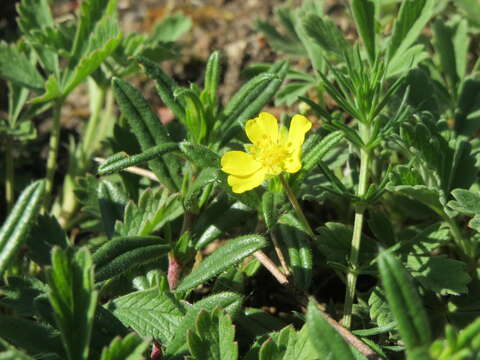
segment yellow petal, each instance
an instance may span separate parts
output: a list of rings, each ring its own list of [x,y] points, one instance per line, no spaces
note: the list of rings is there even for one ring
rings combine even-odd
[[[258,145],[267,140],[269,140],[274,143],[276,143],[278,138],[278,122],[276,118],[272,114],[265,112],[261,112],[258,117],[247,121],[245,126],[245,130],[248,137],[253,144]]]
[[[265,178],[266,173],[264,169],[260,169],[260,170],[248,176],[242,177],[240,176],[230,175],[227,180],[229,185],[231,186],[234,193],[242,193],[246,191],[250,190],[261,185]]]
[[[285,161],[284,166],[284,170],[289,173],[294,173],[298,172],[301,168],[301,158],[300,160],[301,154],[301,148],[299,148],[298,151],[294,151]]]
[[[310,131],[312,124],[305,116],[297,114],[292,119],[290,125],[288,136],[288,140],[287,144],[290,151],[296,152],[303,144],[305,137],[306,132]]]
[[[260,169],[261,163],[255,160],[252,155],[246,153],[241,151],[229,151],[222,156],[221,161],[222,171],[226,172],[226,173],[238,176],[247,176],[255,172]]]

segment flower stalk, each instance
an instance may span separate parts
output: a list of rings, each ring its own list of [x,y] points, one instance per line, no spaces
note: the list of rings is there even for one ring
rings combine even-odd
[[[356,284],[358,275],[358,263],[364,219],[364,214],[366,206],[361,204],[356,207],[355,211],[354,226],[351,245],[350,262],[350,270],[347,276],[346,292],[344,306],[342,325],[349,329],[351,325],[353,302],[355,295]],[[362,198],[365,194],[367,190],[369,177],[369,172],[371,157],[370,151],[364,148],[360,149],[360,168],[359,181],[357,193],[357,198]],[[360,134],[365,144],[368,143],[370,133],[368,125],[360,123],[359,122]]]
[[[314,233],[296,197],[288,183],[285,179],[282,173],[279,176],[280,180],[289,200],[293,207],[299,219],[303,224],[309,235],[313,238],[315,237]]]

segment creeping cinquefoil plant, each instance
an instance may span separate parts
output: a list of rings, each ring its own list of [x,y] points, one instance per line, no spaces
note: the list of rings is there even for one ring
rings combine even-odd
[[[176,57],[182,46],[172,43],[192,25],[187,16],[174,13],[157,24],[151,34],[122,35],[116,0],[83,0],[77,15],[61,22],[53,17],[48,0],[22,0],[18,7],[18,42],[0,45],[0,76],[8,84],[8,112],[0,113],[1,163],[5,217],[0,230],[0,359],[136,360],[145,359],[249,360],[398,359],[420,360],[477,359],[480,355],[480,245],[479,166],[480,92],[478,42],[480,5],[475,1],[421,0],[387,1],[353,0],[330,7],[330,1],[306,0],[297,8],[274,7],[275,19],[257,19],[256,28],[276,53],[275,62],[250,65],[243,73],[245,77],[231,96],[224,96],[222,75],[234,62],[222,60],[222,48],[206,58],[202,79],[191,83],[176,81],[161,61]],[[90,114],[86,127],[74,127],[68,140],[62,135],[68,102],[86,80]],[[337,20],[350,25],[348,39],[337,25]],[[46,163],[24,159],[45,153]],[[155,88],[157,94],[146,99],[147,89]],[[271,112],[284,114],[278,120]]]

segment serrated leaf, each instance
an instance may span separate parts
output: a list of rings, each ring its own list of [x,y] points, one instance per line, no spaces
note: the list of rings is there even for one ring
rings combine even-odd
[[[171,294],[166,292],[162,292],[157,288],[149,290],[134,292],[115,299],[109,302],[106,306],[124,325],[130,327],[142,336],[149,336],[166,344],[171,340],[182,320],[185,314],[185,307]]]
[[[308,14],[303,19],[303,24],[310,38],[321,46],[325,50],[333,53],[337,56],[341,58],[351,50],[349,45],[338,28],[337,25],[327,18],[312,14]]]
[[[369,309],[369,313],[372,320],[376,322],[379,327],[383,327],[388,325],[395,321],[392,313],[386,300],[383,290],[378,286],[376,286],[371,293],[368,300]]]
[[[186,339],[188,330],[193,329],[195,325],[195,321],[198,315],[201,310],[212,311],[216,308],[222,308],[230,315],[236,314],[239,310],[243,299],[239,294],[228,292],[224,292],[218,294],[212,295],[201,300],[195,303],[190,307],[188,309],[180,324],[176,327],[175,334],[171,342],[168,343],[165,352],[165,356],[174,355],[179,355],[186,352]]]
[[[458,260],[450,259],[443,255],[433,256],[423,256],[414,254],[408,256],[406,266],[410,269],[413,276],[421,283],[423,287],[427,289],[443,295],[460,295],[468,292],[467,286],[471,279],[466,270],[466,264]]]
[[[8,44],[2,41],[0,44],[0,77],[4,79],[12,81],[30,89],[39,90],[43,88],[45,81],[25,54],[20,53],[16,46]]]
[[[346,360],[351,359],[356,359],[349,346],[337,331],[330,326],[318,309],[318,305],[314,300],[310,300],[308,307],[307,318],[307,323],[310,341],[316,350],[318,355],[322,358],[344,359]]]
[[[198,315],[195,324],[195,330],[188,333],[187,340],[190,352],[195,360],[201,360],[206,359],[213,360],[234,360],[238,359],[238,344],[234,342],[235,330],[230,317],[226,315],[220,310],[216,310],[211,313],[201,310]]]
[[[48,283],[50,288],[49,295],[49,300],[54,310],[55,321],[61,332],[62,341],[69,360],[85,360],[89,358],[89,347],[98,293],[94,289],[93,262],[87,248],[82,248],[74,253],[73,249],[62,250],[56,246],[52,252],[52,266],[47,272]]]
[[[468,190],[462,189],[456,189],[451,192],[456,201],[450,201],[448,204],[449,207],[461,213],[466,215],[473,216],[469,223],[469,226],[477,231],[480,231],[480,195],[474,192]]]
[[[419,349],[429,346],[431,342],[431,331],[427,316],[420,297],[411,278],[394,255],[387,251],[383,251],[379,256],[378,265],[385,294],[391,310],[398,325],[399,332],[406,347],[408,354]]]
[[[55,217],[47,215],[41,215],[34,224],[27,238],[26,243],[29,249],[28,256],[37,263],[41,265],[50,265],[50,254],[53,247],[58,246],[65,249],[68,245],[67,235]]]
[[[166,223],[175,219],[183,213],[183,209],[177,194],[169,194],[167,191],[159,189],[155,190],[149,188],[141,193],[137,204],[130,201],[125,208],[123,222],[117,222],[115,226],[115,231],[118,235],[125,236],[142,236],[149,235],[158,230]]]
[[[186,291],[208,280],[217,275],[232,265],[236,264],[256,251],[268,245],[266,241],[261,235],[245,235],[234,239],[228,240],[225,245],[219,248],[194,268],[194,270],[181,281],[176,290],[179,291]]]
[[[0,230],[0,275],[4,272],[10,261],[15,255],[24,241],[38,214],[42,203],[45,189],[45,184],[43,180],[39,180],[26,187],[16,202],[14,207],[5,221]]]
[[[119,237],[109,240],[94,253],[93,260],[96,268],[95,281],[103,281],[115,276],[118,276],[130,270],[134,267],[158,259],[166,255],[170,248],[170,246],[157,237]]]
[[[66,354],[62,348],[62,343],[57,331],[52,327],[35,321],[12,316],[0,315],[0,337],[6,340],[17,347],[25,350],[31,355],[39,357],[48,354],[54,359],[64,359]]]
[[[148,341],[143,340],[135,334],[132,333],[123,338],[124,339],[118,337],[114,338],[109,346],[105,348],[102,352],[100,360],[140,360],[144,359],[143,354],[149,345]]]

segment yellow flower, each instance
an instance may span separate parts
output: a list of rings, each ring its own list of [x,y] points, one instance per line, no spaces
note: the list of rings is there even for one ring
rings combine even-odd
[[[312,124],[305,116],[297,114],[292,119],[288,133],[285,127],[279,128],[277,119],[271,113],[261,112],[259,116],[246,122],[245,129],[247,135],[252,144],[246,146],[247,152],[239,151],[230,151],[225,153],[221,160],[222,171],[228,174],[228,182],[234,193],[242,193],[258,186],[268,177],[279,175],[283,171],[294,173],[301,169],[301,151],[306,132],[310,130]]]

